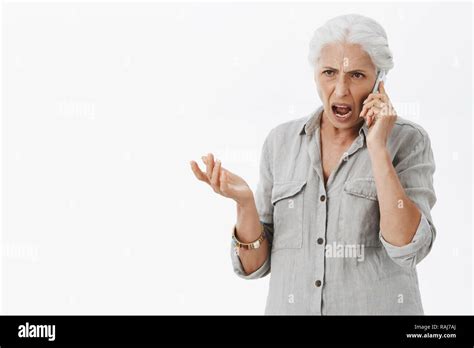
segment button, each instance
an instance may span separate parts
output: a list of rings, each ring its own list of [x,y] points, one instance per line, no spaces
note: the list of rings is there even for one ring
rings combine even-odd
[[[323,238],[318,238],[317,241],[318,244],[323,244],[324,241]]]
[[[321,281],[320,280],[316,280],[315,285],[317,286],[315,287],[320,287],[321,285]]]
[[[324,202],[326,198],[325,195],[321,195],[320,197],[320,201],[323,202]]]

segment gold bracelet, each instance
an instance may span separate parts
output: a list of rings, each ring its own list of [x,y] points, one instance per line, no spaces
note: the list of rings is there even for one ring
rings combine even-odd
[[[234,225],[233,233],[232,237],[235,243],[238,248],[243,248],[248,250],[252,249],[256,249],[260,247],[262,242],[265,238],[265,232],[263,223],[260,222],[261,228],[261,234],[259,238],[255,241],[250,243],[244,243],[238,240],[236,236],[236,225]]]

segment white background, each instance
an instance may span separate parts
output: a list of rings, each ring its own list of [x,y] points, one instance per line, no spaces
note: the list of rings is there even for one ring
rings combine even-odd
[[[188,161],[212,151],[225,167],[244,177],[255,190],[261,146],[269,130],[284,121],[305,116],[320,104],[307,60],[308,43],[314,30],[335,15],[355,12],[372,17],[385,26],[396,65],[388,75],[386,90],[395,105],[415,105],[415,113],[398,113],[422,125],[429,132],[436,160],[435,187],[438,200],[432,212],[438,233],[432,253],[417,266],[425,314],[472,314],[472,31],[472,4],[413,3],[175,3],[7,3],[2,4],[2,242],[1,311],[5,314],[263,314],[269,279],[246,281],[234,275],[230,261],[230,233],[235,220],[235,203],[218,195],[193,177]]]

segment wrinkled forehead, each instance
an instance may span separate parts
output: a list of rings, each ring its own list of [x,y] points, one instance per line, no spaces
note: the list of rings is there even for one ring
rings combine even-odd
[[[372,61],[368,53],[358,44],[351,44],[332,43],[322,47],[318,63],[319,68],[326,67],[330,67],[345,71],[351,71],[360,69],[363,70],[374,70],[375,66]]]

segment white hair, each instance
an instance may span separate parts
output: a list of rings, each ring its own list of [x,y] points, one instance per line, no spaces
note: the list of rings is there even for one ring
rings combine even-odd
[[[325,45],[333,43],[348,43],[359,44],[367,52],[378,71],[383,69],[387,72],[394,67],[392,53],[389,49],[386,32],[380,24],[371,18],[356,14],[348,14],[335,17],[329,20],[322,26],[315,30],[309,45],[309,53],[308,57],[310,64],[314,67],[320,56],[321,50]]]

